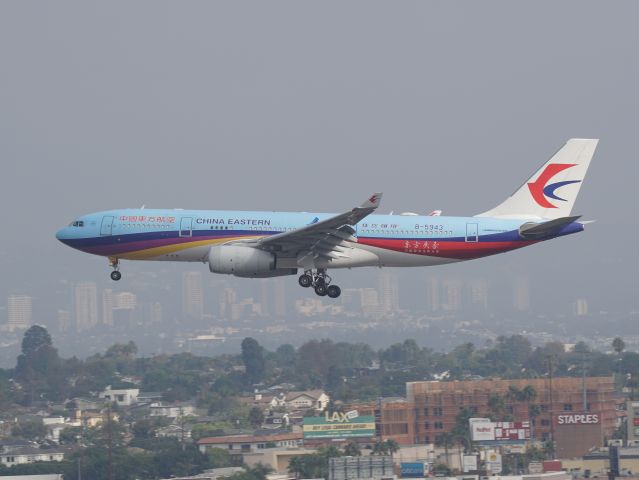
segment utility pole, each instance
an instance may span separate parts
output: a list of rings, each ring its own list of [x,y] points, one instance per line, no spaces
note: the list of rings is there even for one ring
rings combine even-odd
[[[184,439],[185,441],[184,432],[184,415],[183,408],[181,405],[179,411],[180,415],[179,417],[180,429],[180,433],[181,439],[180,439],[182,450],[185,450],[185,446]]]
[[[587,399],[586,380],[586,366],[585,355],[582,361],[582,381],[583,403],[583,412],[586,412],[588,409]]]
[[[548,358],[549,380],[549,397],[550,403],[549,407],[550,411],[550,432],[551,442],[553,457],[555,456],[554,429],[554,412],[553,389],[553,365],[552,358],[550,355]]]
[[[108,447],[108,463],[107,476],[108,480],[113,480],[112,449],[113,444],[112,427],[112,416],[111,405],[109,405],[107,412],[108,416],[107,421]]]

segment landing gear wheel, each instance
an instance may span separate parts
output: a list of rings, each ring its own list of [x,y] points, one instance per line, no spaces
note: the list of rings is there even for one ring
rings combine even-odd
[[[314,289],[316,294],[319,296],[326,296],[327,294],[327,287],[323,284],[317,284]]]
[[[335,285],[331,285],[327,287],[327,295],[331,298],[337,298],[341,295],[341,290],[339,286]]]
[[[119,271],[115,270],[111,272],[110,277],[113,281],[118,281],[121,279],[122,275]]]
[[[299,277],[298,281],[299,285],[305,288],[307,288],[311,286],[313,282],[313,280],[311,276],[307,274],[303,274]]]

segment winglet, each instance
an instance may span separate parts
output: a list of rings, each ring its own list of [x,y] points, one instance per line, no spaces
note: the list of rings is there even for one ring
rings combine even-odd
[[[383,193],[381,192],[377,192],[370,196],[365,202],[360,205],[360,208],[369,208],[376,209],[380,204]]]

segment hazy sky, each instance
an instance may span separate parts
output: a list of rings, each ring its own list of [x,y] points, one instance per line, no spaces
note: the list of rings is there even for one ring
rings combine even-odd
[[[106,260],[76,252],[55,241],[54,232],[79,214],[120,207],[181,207],[186,208],[342,211],[359,203],[372,191],[384,191],[383,212],[444,210],[444,214],[470,215],[487,210],[503,200],[570,137],[599,137],[601,141],[575,210],[596,221],[585,233],[487,259],[412,273],[416,281],[430,274],[493,277],[526,272],[549,301],[585,296],[602,308],[637,305],[637,143],[639,136],[639,2],[542,1],[302,2],[161,2],[36,2],[0,1],[0,191],[2,230],[0,249],[0,305],[13,290],[44,296],[60,279],[107,281]],[[356,286],[356,272],[339,273],[341,286]]]

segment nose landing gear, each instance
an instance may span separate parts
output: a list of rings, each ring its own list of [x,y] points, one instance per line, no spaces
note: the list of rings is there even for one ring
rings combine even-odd
[[[315,272],[309,270],[305,271],[299,278],[298,281],[299,285],[305,288],[313,287],[315,292],[319,296],[328,296],[331,298],[338,298],[341,294],[341,290],[339,286],[331,284],[332,278],[325,273],[327,272],[323,269],[319,269]]]
[[[120,271],[119,270],[119,259],[116,257],[110,257],[109,260],[109,266],[113,268],[113,270],[110,274],[110,278],[114,281],[118,281],[121,279],[122,275]]]

